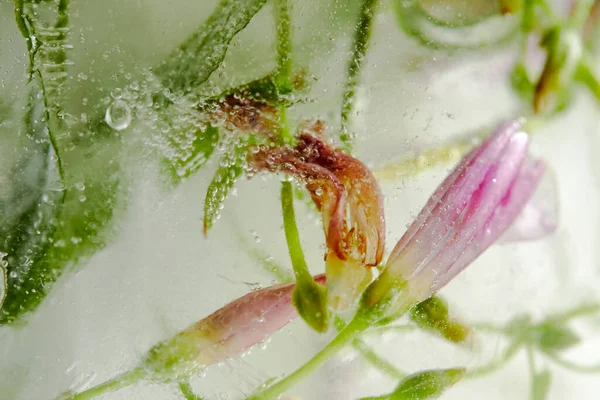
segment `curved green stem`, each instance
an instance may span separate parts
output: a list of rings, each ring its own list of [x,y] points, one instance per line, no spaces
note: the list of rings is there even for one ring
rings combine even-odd
[[[573,12],[570,19],[571,24],[575,27],[579,28],[583,27],[589,18],[591,10],[594,4],[594,0],[578,0],[574,2]]]
[[[377,369],[382,372],[386,374],[392,378],[398,380],[405,378],[408,374],[401,371],[392,364],[385,359],[381,357],[368,345],[360,338],[356,338],[353,342],[353,347],[370,363]]]
[[[600,102],[600,78],[596,76],[592,63],[588,54],[584,54],[584,55],[578,66],[576,74],[576,79],[585,84],[595,97],[598,102]]]
[[[283,180],[281,190],[281,203],[283,215],[285,235],[296,279],[298,283],[303,282],[314,281],[308,269],[302,249],[296,222],[293,200],[293,195],[292,182]]]
[[[359,77],[367,50],[369,39],[371,35],[373,20],[378,2],[378,0],[364,0],[361,7],[358,23],[355,29],[352,52],[347,68],[347,76],[342,100],[341,121],[342,126],[340,137],[346,151],[350,150],[351,144],[351,138],[348,132],[350,116],[354,110],[355,102],[356,88],[359,82]]]
[[[593,304],[585,304],[569,310],[559,313],[553,315],[547,318],[546,321],[550,321],[554,323],[565,323],[570,320],[576,318],[600,312],[600,304]]]
[[[291,374],[263,390],[247,398],[247,400],[268,400],[276,398],[294,386],[313,372],[328,360],[346,345],[350,343],[362,332],[368,328],[369,324],[367,320],[356,316],[331,342],[311,359]]]
[[[107,394],[132,385],[138,382],[147,376],[147,371],[140,367],[134,369],[116,377],[96,386],[79,393],[74,394],[69,397],[60,397],[55,400],[90,400],[102,395]]]
[[[556,355],[551,353],[544,353],[548,358],[563,368],[571,370],[580,373],[600,373],[600,364],[592,365],[583,365],[577,364],[571,361],[563,359]]]
[[[186,399],[187,400],[202,400],[202,398],[194,393],[194,392],[189,382],[179,382],[178,386],[183,395]]]
[[[276,0],[274,5],[275,11],[276,34],[277,40],[277,76],[276,80],[280,90],[287,92],[291,90],[291,86],[290,79],[292,62],[291,53],[291,49],[292,45],[291,40],[291,21],[289,0]]]
[[[507,348],[500,358],[485,365],[472,369],[468,370],[465,378],[479,378],[494,372],[500,369],[504,366],[516,355],[522,344],[520,341],[515,341]]]

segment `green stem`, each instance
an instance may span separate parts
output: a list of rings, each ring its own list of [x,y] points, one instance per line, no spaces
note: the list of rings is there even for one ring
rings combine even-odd
[[[392,364],[383,358],[378,355],[375,351],[362,340],[360,338],[356,338],[353,342],[353,347],[370,363],[376,368],[382,372],[394,379],[400,380],[408,375],[398,369]]]
[[[191,386],[188,382],[179,382],[179,384],[178,385],[183,395],[186,399],[187,400],[202,400],[202,398],[194,393],[194,392]]]
[[[576,75],[577,80],[585,84],[595,97],[598,102],[600,102],[600,80],[596,75],[590,59],[589,55],[584,55],[579,63]]]
[[[292,183],[289,181],[283,181],[281,191],[281,202],[283,215],[285,235],[297,283],[314,282],[306,263],[301,244],[297,227],[293,202],[293,194]]]
[[[346,151],[350,150],[351,144],[351,138],[348,131],[350,116],[354,110],[356,91],[359,81],[359,75],[362,69],[372,29],[373,20],[378,2],[378,0],[364,0],[362,4],[357,25],[354,34],[353,46],[352,53],[347,66],[347,76],[342,100],[341,121],[341,130],[340,139],[344,146]]]
[[[290,130],[287,118],[287,109],[285,105],[279,106],[279,123],[281,130],[281,137],[284,144],[292,145],[294,139],[293,135]]]
[[[555,354],[549,353],[545,353],[546,356],[560,366],[567,369],[580,373],[600,373],[600,364],[594,365],[583,365],[577,364],[567,360],[561,358]]]
[[[493,361],[490,363],[480,367],[469,370],[464,378],[479,378],[485,376],[498,370],[504,366],[516,355],[522,344],[521,342],[517,340],[510,345],[509,346],[498,360]]]
[[[554,323],[565,323],[572,319],[600,312],[600,304],[585,304],[570,310],[555,314],[547,318],[546,321]]]
[[[246,400],[267,400],[274,399],[281,395],[301,381],[313,372],[346,345],[350,343],[362,332],[369,327],[368,320],[355,317],[331,342],[311,359],[291,374],[269,387],[251,396]]]
[[[585,24],[589,18],[591,10],[594,4],[594,0],[575,0],[573,11],[570,20],[571,25],[577,28],[582,28]]]
[[[275,0],[275,14],[277,45],[277,69],[278,73],[276,81],[280,89],[284,92],[289,92],[291,89],[291,85],[290,80],[292,60],[291,55],[292,44],[291,39],[291,19],[289,11],[290,7],[289,0]]]
[[[138,382],[148,375],[145,369],[138,367],[119,376],[89,389],[66,398],[61,397],[55,400],[63,399],[66,400],[89,400],[118,390],[132,385]]]

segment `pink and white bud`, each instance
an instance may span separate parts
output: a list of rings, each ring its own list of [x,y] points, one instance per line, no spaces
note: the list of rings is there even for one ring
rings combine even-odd
[[[187,376],[204,367],[239,355],[249,348],[267,339],[296,318],[298,314],[292,302],[294,283],[286,283],[254,291],[232,302],[184,330],[171,339],[158,344],[151,349],[144,360],[144,366],[155,375],[175,379],[179,376]],[[321,284],[325,285],[325,275],[314,276],[314,280]]]

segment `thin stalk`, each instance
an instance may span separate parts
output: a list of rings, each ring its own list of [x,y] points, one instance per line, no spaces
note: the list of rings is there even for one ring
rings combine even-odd
[[[565,323],[572,319],[593,314],[600,312],[600,304],[585,304],[569,310],[559,313],[550,316],[545,320],[554,323]]]
[[[600,102],[600,78],[596,76],[591,60],[589,55],[584,55],[579,63],[576,75],[577,80],[585,84],[595,97],[598,102]]]
[[[398,369],[392,364],[380,356],[369,346],[365,342],[359,338],[355,338],[353,342],[353,347],[370,363],[377,369],[382,372],[394,379],[400,380],[408,375]]]
[[[89,389],[66,398],[62,397],[57,398],[56,400],[90,400],[102,395],[104,395],[135,384],[147,376],[147,371],[144,369],[139,367]]]
[[[600,364],[594,365],[581,365],[561,358],[555,354],[549,353],[544,353],[548,358],[563,368],[571,370],[580,373],[589,373],[591,374],[600,373]]]
[[[178,386],[186,400],[201,400],[203,399],[199,396],[195,394],[191,386],[188,382],[179,382]]]
[[[508,363],[516,355],[522,344],[521,342],[517,340],[510,345],[505,351],[500,358],[489,363],[483,366],[468,370],[467,375],[466,373],[465,378],[479,378],[494,372],[500,369]]]
[[[279,87],[285,92],[291,90],[291,85],[290,81],[292,61],[291,54],[292,47],[291,36],[291,26],[290,7],[289,0],[275,0],[275,19],[276,27],[277,49],[277,82]]]
[[[360,318],[355,318],[324,348],[311,359],[291,374],[263,390],[247,398],[247,400],[267,400],[274,399],[281,395],[304,379],[333,356],[342,348],[353,341],[361,332],[368,328],[369,324],[367,321]]]
[[[311,281],[314,282],[307,265],[305,259],[301,245],[296,220],[293,202],[293,194],[292,183],[289,181],[283,181],[281,191],[281,201],[284,224],[284,229],[289,252],[294,270],[294,274],[298,283]]]
[[[373,20],[378,3],[378,0],[364,0],[362,4],[357,25],[355,30],[352,51],[350,59],[348,60],[346,81],[342,100],[341,121],[341,130],[340,139],[346,151],[350,150],[351,144],[351,138],[349,134],[349,127],[350,117],[354,110],[355,104],[356,89],[359,82],[359,77],[365,58],[372,29]]]
[[[574,4],[570,20],[571,25],[577,28],[583,28],[583,27],[589,18],[590,13],[594,4],[594,0],[577,0]]]

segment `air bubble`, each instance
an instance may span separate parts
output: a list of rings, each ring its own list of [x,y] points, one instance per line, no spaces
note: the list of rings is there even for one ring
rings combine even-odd
[[[122,89],[118,88],[116,88],[111,91],[111,97],[116,100],[118,100],[122,98]]]
[[[107,108],[105,116],[105,120],[108,125],[112,128],[118,131],[124,130],[130,125],[132,117],[130,108],[124,101],[120,100],[116,100]]]

